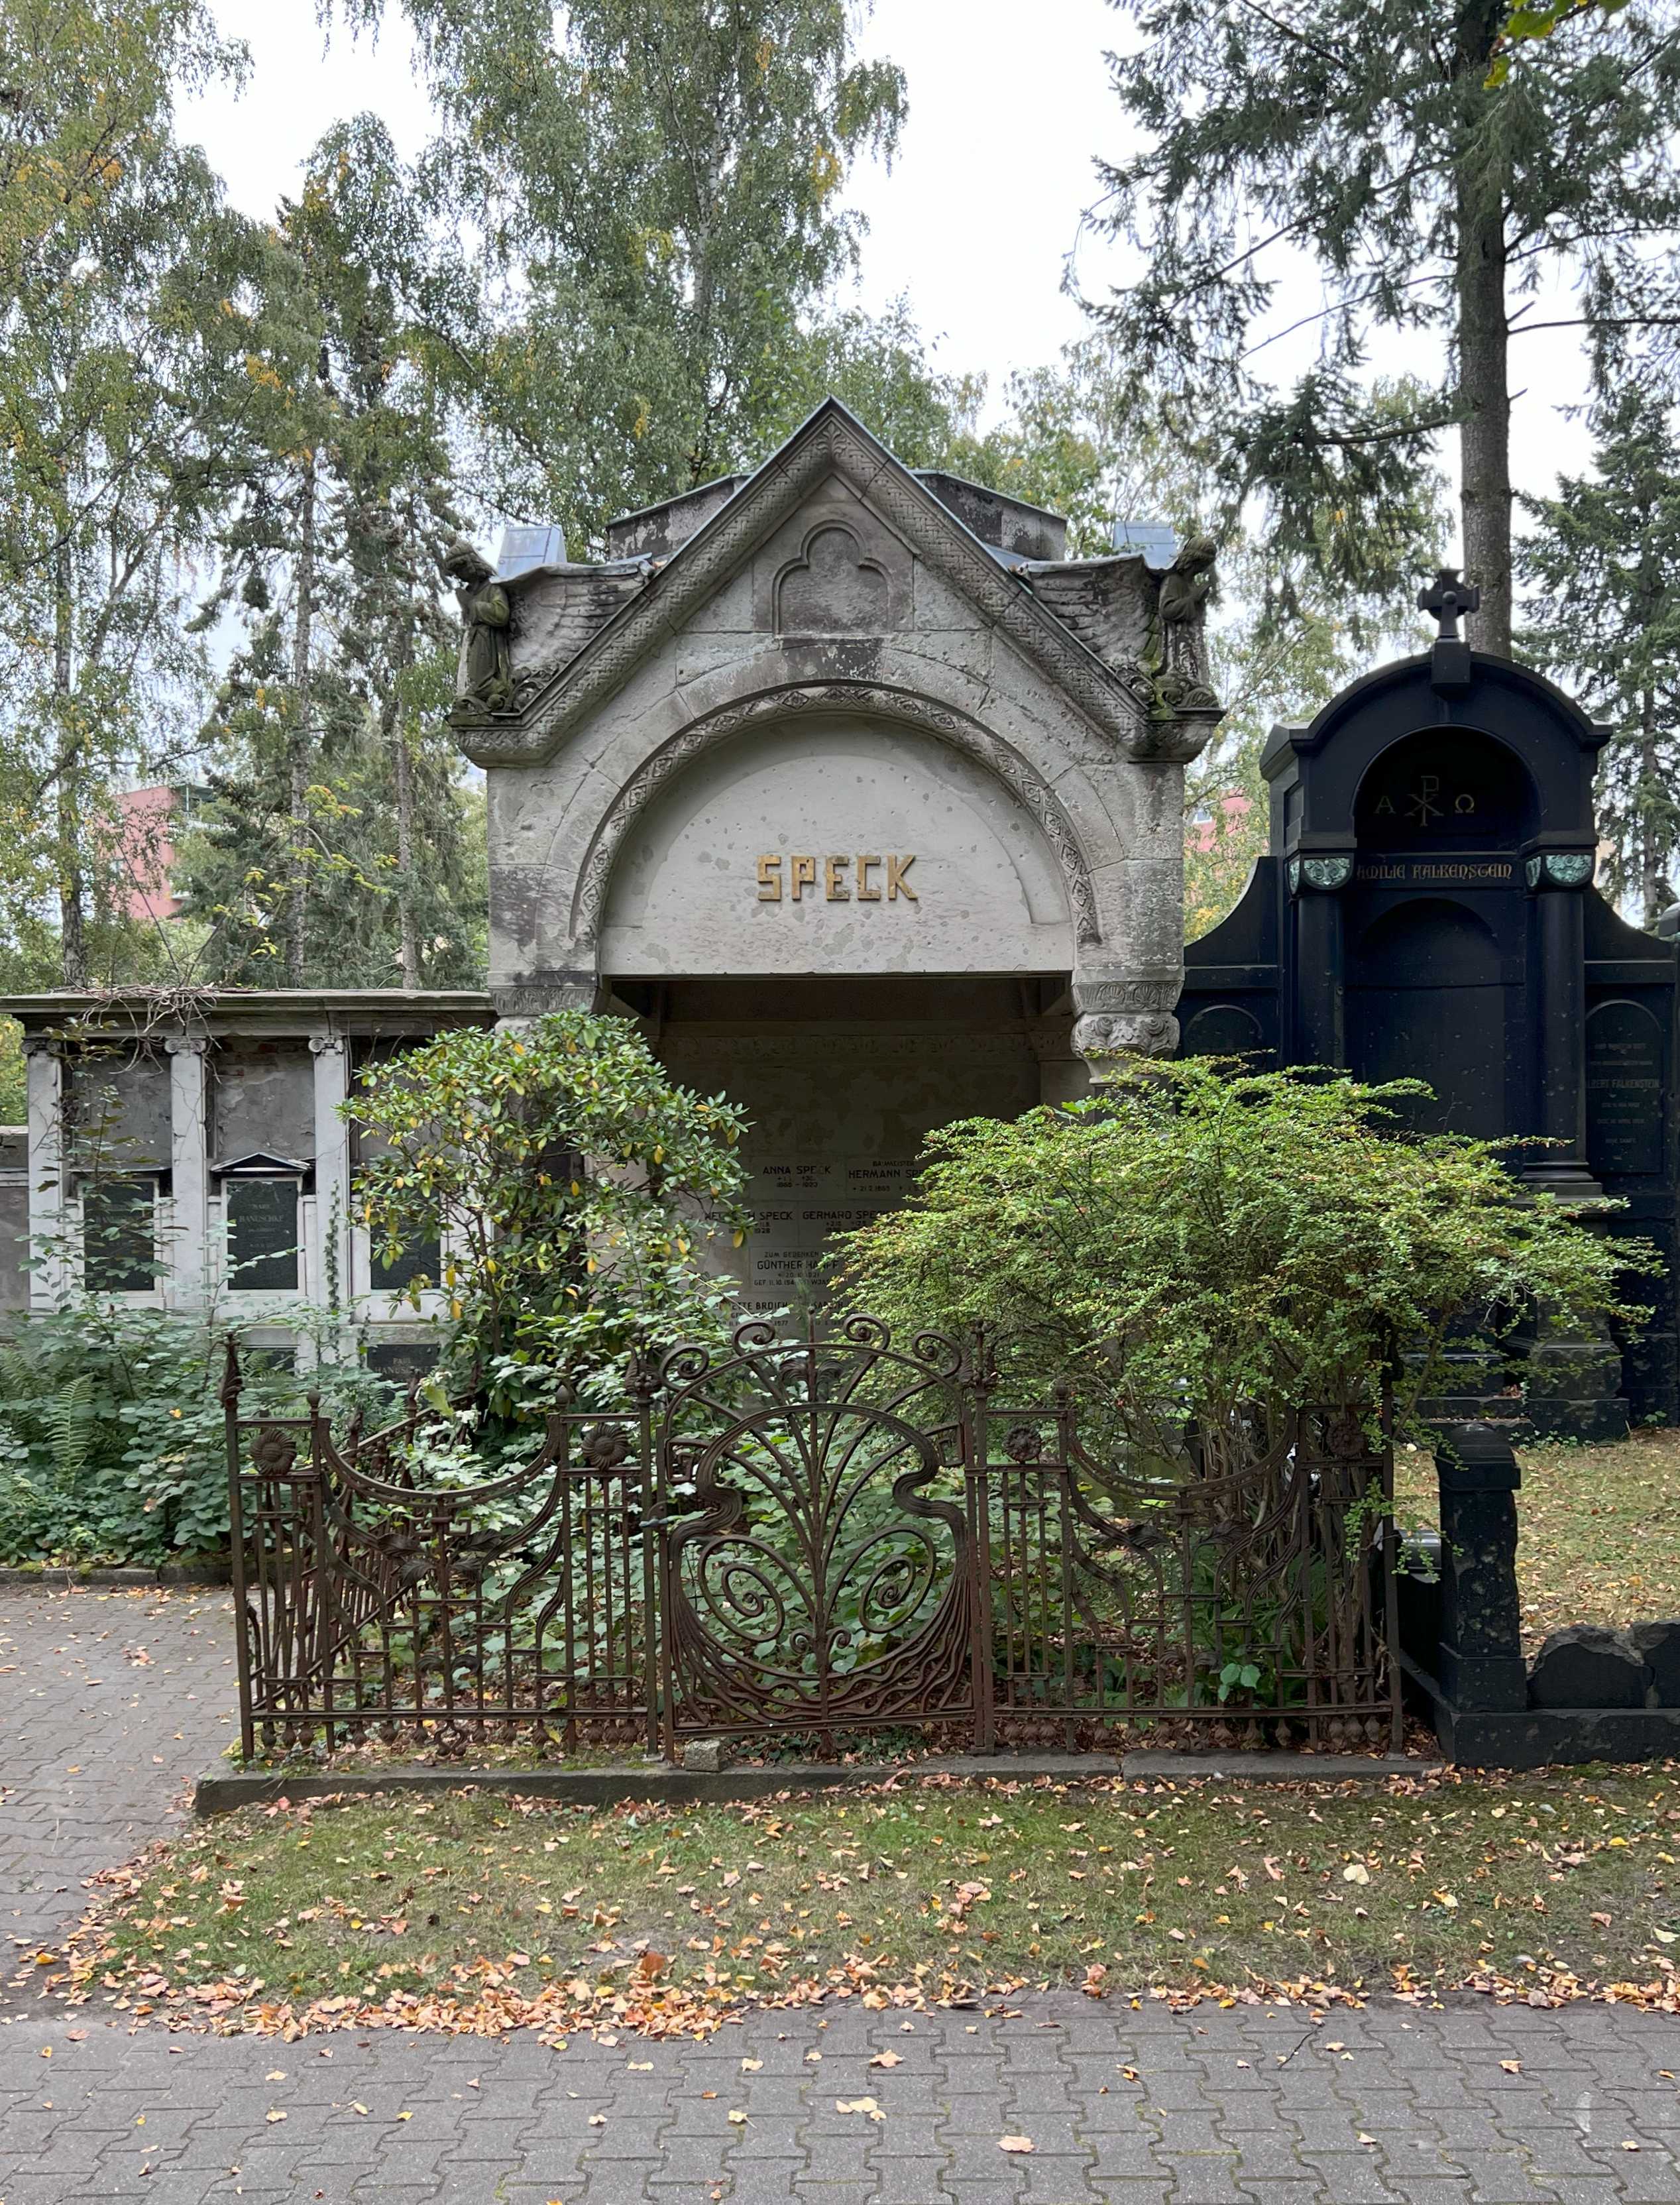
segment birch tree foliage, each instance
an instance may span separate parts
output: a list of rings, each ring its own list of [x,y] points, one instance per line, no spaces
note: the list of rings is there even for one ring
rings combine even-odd
[[[841,205],[846,172],[860,153],[892,152],[906,109],[903,78],[893,65],[857,58],[851,0],[403,0],[442,122],[423,169],[432,209],[473,242],[475,282],[436,304],[430,320],[439,372],[449,380],[470,435],[469,470],[495,503],[523,519],[561,522],[575,556],[598,543],[604,520],[725,472],[762,442],[764,423],[781,416],[787,366],[800,355],[808,324],[856,254],[862,218]],[[394,12],[395,0],[341,0],[341,18],[372,28]]]
[[[191,617],[205,555],[231,485],[246,472],[253,447],[274,441],[294,376],[286,269],[264,231],[229,211],[201,156],[175,136],[173,104],[180,89],[240,68],[240,51],[219,39],[202,0],[142,0],[119,12],[92,0],[0,0],[0,877],[14,910],[57,903],[63,983],[84,986],[91,978],[89,934],[122,885],[112,793],[123,773],[168,779],[192,746],[205,664]]]

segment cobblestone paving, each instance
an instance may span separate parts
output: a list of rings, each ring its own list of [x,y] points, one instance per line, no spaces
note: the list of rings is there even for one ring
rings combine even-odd
[[[1665,2204],[1679,2198],[1680,2093],[1658,2071],[1680,2059],[1680,2024],[1600,2006],[1547,2014],[1457,2000],[1438,2013],[1391,2006],[1333,2015],[1314,2028],[1298,2011],[1256,2008],[1174,2016],[1062,1995],[1031,2001],[1017,2018],[864,2012],[760,2016],[696,2045],[575,2042],[561,2054],[525,2036],[502,2043],[380,2034],[279,2042],[176,2036],[37,2007],[0,2029],[0,2199],[10,2205],[114,2198],[189,2205],[208,2199],[380,2201],[380,2205],[610,2205],[718,2199],[741,2205],[1249,2205],[1404,2200],[1410,2205]],[[1003,2136],[1030,2138],[1030,2155],[1002,2152]],[[837,2109],[867,2097],[885,2118]]]
[[[236,1702],[229,1602],[214,1593],[71,1590],[0,1590],[0,2006],[20,1955],[37,1948],[82,1910],[84,1878],[127,1858],[184,1816],[189,1780],[214,1762],[234,1732]]]
[[[397,2205],[1358,2205],[1396,2199],[1410,2205],[1680,2205],[1680,2022],[1600,2006],[1543,2012],[1459,1999],[1440,2012],[1385,2003],[1312,2023],[1299,2009],[1261,2006],[1184,2014],[1063,1994],[1020,2000],[1018,2013],[872,2014],[855,2006],[757,2016],[699,2045],[577,2040],[561,2053],[525,2036],[499,2042],[378,2032],[278,2041],[198,2036],[30,1999],[0,2006],[0,2205],[56,2205],[110,2198],[175,2205],[234,2198]],[[184,1782],[225,1744],[232,1709],[226,1602],[205,1596],[3,1595],[0,1606],[0,1931],[36,1943],[80,1909],[80,1877],[128,1855],[182,1811]],[[1001,2151],[1002,2137],[1030,2139],[1031,2153]]]

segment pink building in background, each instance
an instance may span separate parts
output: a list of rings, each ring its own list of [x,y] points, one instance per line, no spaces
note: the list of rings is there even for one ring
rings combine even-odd
[[[121,902],[124,915],[136,921],[172,919],[181,909],[181,900],[174,894],[171,877],[175,855],[175,837],[188,816],[198,792],[187,784],[145,786],[124,793],[118,798],[123,822],[122,846],[127,886]]]
[[[1216,822],[1210,817],[1189,819],[1185,829],[1188,846],[1201,855],[1211,852],[1216,846]],[[1239,793],[1230,793],[1220,799],[1219,808],[1225,815],[1227,831],[1239,825],[1253,807],[1250,798]]]

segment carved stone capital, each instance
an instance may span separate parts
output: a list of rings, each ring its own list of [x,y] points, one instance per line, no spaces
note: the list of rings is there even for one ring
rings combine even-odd
[[[202,1035],[171,1035],[164,1037],[164,1047],[168,1055],[174,1056],[196,1055],[203,1056],[211,1046],[209,1037]]]
[[[1119,1072],[1130,1060],[1170,1057],[1177,1048],[1179,1036],[1178,1020],[1170,1012],[1146,1011],[1133,1013],[1083,1014],[1076,1019],[1072,1036],[1073,1051],[1087,1063],[1094,1083],[1099,1085]]]
[[[347,1037],[337,1035],[318,1035],[310,1037],[308,1045],[311,1054],[316,1056],[344,1053],[347,1047]]]
[[[1171,965],[1085,968],[1073,973],[1071,991],[1077,1013],[1105,1014],[1172,1012],[1183,988],[1183,964],[1177,962]]]
[[[491,1001],[499,1021],[524,1020],[561,1011],[593,1009],[598,986],[597,976],[592,970],[551,972],[528,976],[490,988]]]

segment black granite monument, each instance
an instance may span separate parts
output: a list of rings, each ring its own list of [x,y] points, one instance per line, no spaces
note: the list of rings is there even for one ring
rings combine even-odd
[[[1493,1138],[1542,1135],[1552,1144],[1517,1161],[1524,1180],[1574,1204],[1617,1196],[1628,1206],[1606,1215],[1605,1230],[1647,1236],[1663,1249],[1670,1275],[1638,1287],[1638,1299],[1659,1304],[1639,1337],[1612,1345],[1539,1334],[1521,1370],[1523,1410],[1539,1430],[1607,1437],[1633,1419],[1677,1422],[1675,1048],[1677,946],[1626,924],[1592,885],[1597,841],[1592,795],[1595,758],[1607,734],[1545,678],[1509,660],[1471,651],[1457,630],[1475,594],[1448,572],[1419,601],[1441,620],[1433,651],[1388,665],[1351,685],[1306,726],[1279,725],[1261,758],[1271,791],[1270,847],[1232,915],[1189,949],[1179,1011],[1182,1055],[1250,1053],[1257,1061],[1335,1066],[1371,1082],[1411,1076],[1428,1082],[1436,1099],[1416,1108],[1418,1127]],[[1484,1415],[1506,1392],[1512,1372],[1466,1343],[1450,1414]]]

